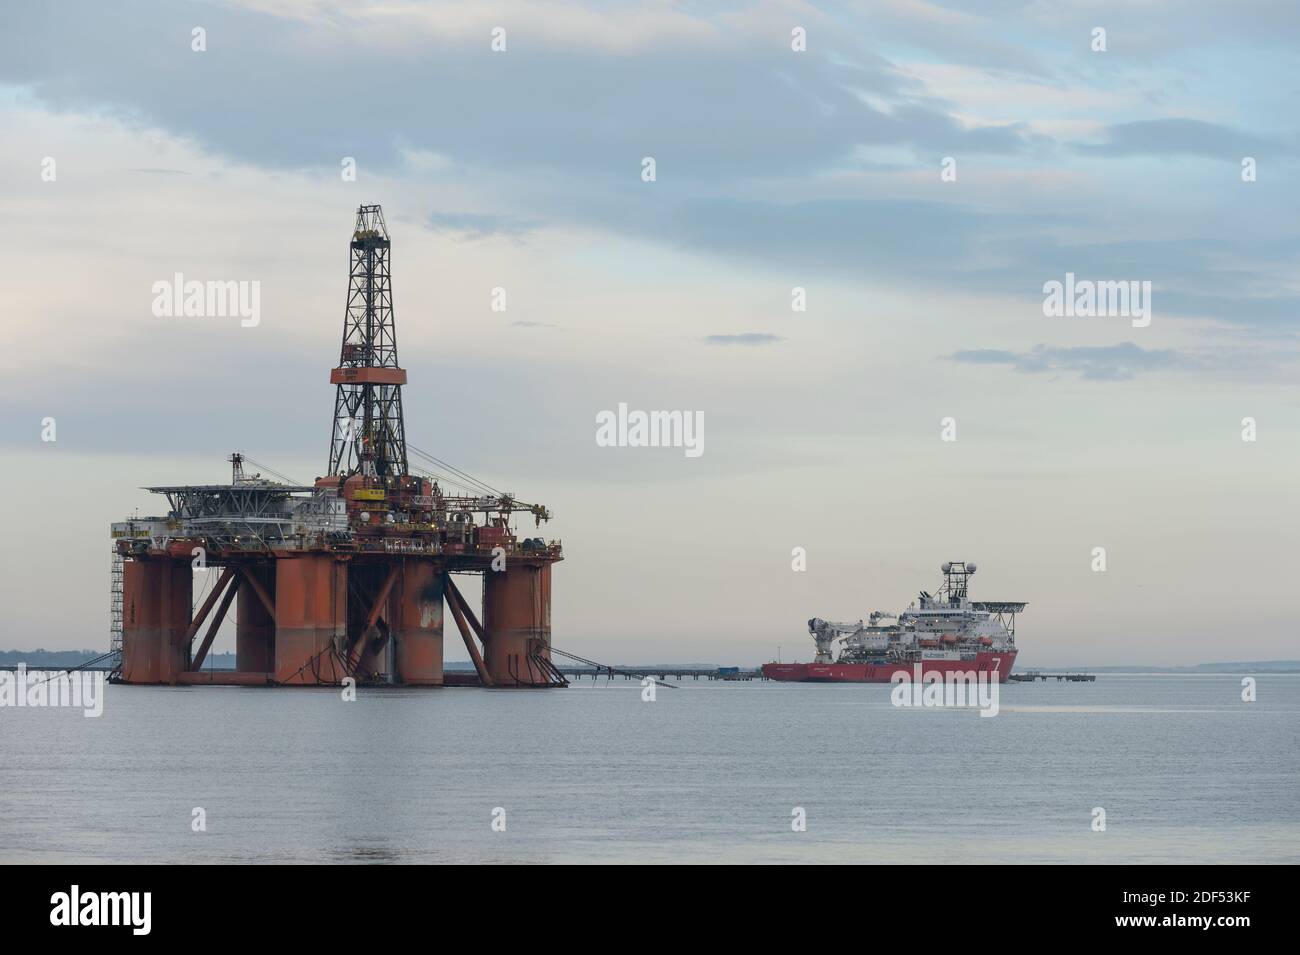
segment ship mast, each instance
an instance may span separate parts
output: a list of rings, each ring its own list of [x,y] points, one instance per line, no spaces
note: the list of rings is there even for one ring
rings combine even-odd
[[[946,580],[938,593],[947,594],[949,606],[956,607],[961,606],[967,599],[969,578],[976,573],[977,567],[974,563],[962,561],[951,561],[940,565]]]

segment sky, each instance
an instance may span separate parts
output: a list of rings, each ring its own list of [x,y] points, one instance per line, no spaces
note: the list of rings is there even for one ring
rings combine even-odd
[[[554,577],[553,645],[604,662],[756,663],[812,657],[806,619],[856,620],[936,589],[944,560],[975,561],[974,598],[1029,601],[1017,629],[1021,665],[1164,664],[1300,658],[1290,591],[1300,466],[1297,96],[1300,91],[1300,8],[1288,2],[778,2],[162,2],[54,2],[10,8],[0,40],[0,398],[8,547],[1,553],[6,648],[108,647],[109,523],[163,509],[142,485],[225,482],[232,449],[305,482],[325,471],[351,230],[358,204],[382,203],[393,242],[394,301],[409,442],[556,514],[541,532],[566,547]],[[705,451],[598,445],[596,417],[619,406],[703,414]],[[173,277],[260,283],[260,318],[155,316],[153,284]],[[1045,315],[1045,282],[1150,282],[1150,318]]]

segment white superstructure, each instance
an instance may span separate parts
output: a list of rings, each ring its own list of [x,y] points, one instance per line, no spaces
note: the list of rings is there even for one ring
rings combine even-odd
[[[1025,602],[989,601],[970,601],[967,591],[968,579],[978,570],[974,563],[955,561],[942,564],[944,583],[935,595],[921,590],[917,600],[897,616],[878,611],[872,612],[866,622],[836,623],[816,618],[809,620],[809,631],[816,642],[816,663],[894,661],[920,659],[973,659],[979,651],[1015,651],[1014,623],[1016,614],[1024,609]],[[838,641],[843,644],[838,661],[834,659],[833,644]]]

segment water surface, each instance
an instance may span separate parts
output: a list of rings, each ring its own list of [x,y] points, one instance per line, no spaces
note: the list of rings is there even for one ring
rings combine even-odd
[[[1300,853],[1300,675],[1258,675],[1258,703],[1242,703],[1240,675],[1101,675],[1093,684],[1009,684],[1001,687],[1001,714],[891,707],[888,686],[686,682],[643,703],[639,684],[619,679],[550,691],[362,689],[354,703],[327,689],[108,687],[103,717],[90,720],[71,710],[0,709],[0,862],[326,862],[839,861],[957,863],[1048,862],[1298,862]],[[807,831],[791,831],[792,808],[806,810]],[[207,832],[190,829],[195,806],[206,810]],[[1094,806],[1106,809],[1106,832],[1091,830]],[[496,808],[505,809],[505,832],[490,827]]]

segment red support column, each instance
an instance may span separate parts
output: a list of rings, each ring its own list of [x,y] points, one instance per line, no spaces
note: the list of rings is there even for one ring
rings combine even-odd
[[[396,675],[399,682],[415,685],[443,685],[443,603],[444,599],[443,576],[432,560],[407,558],[404,562],[400,589],[395,598],[396,608],[394,628]]]
[[[168,684],[176,684],[180,675],[188,670],[191,647],[186,637],[190,628],[193,609],[193,572],[190,559],[158,561],[161,599],[159,642],[160,653],[159,681]]]
[[[160,640],[160,578],[156,562],[132,558],[123,562],[123,620],[122,683],[149,684],[158,683],[161,651]]]
[[[139,558],[123,562],[123,631],[122,682],[127,683],[176,683],[178,675],[187,669],[189,650],[185,637],[189,629],[192,609],[192,577],[190,561],[162,558]]]
[[[545,659],[550,659],[550,563],[530,564],[512,561],[505,571],[484,574],[483,601],[483,625],[486,635],[485,664],[496,686],[551,686],[553,681],[550,674],[530,659],[534,653]]]
[[[278,559],[275,564],[275,680],[280,683],[297,684],[333,683],[346,676],[329,651],[336,637],[346,634],[346,564],[335,560],[331,555],[310,554],[305,556]]]

